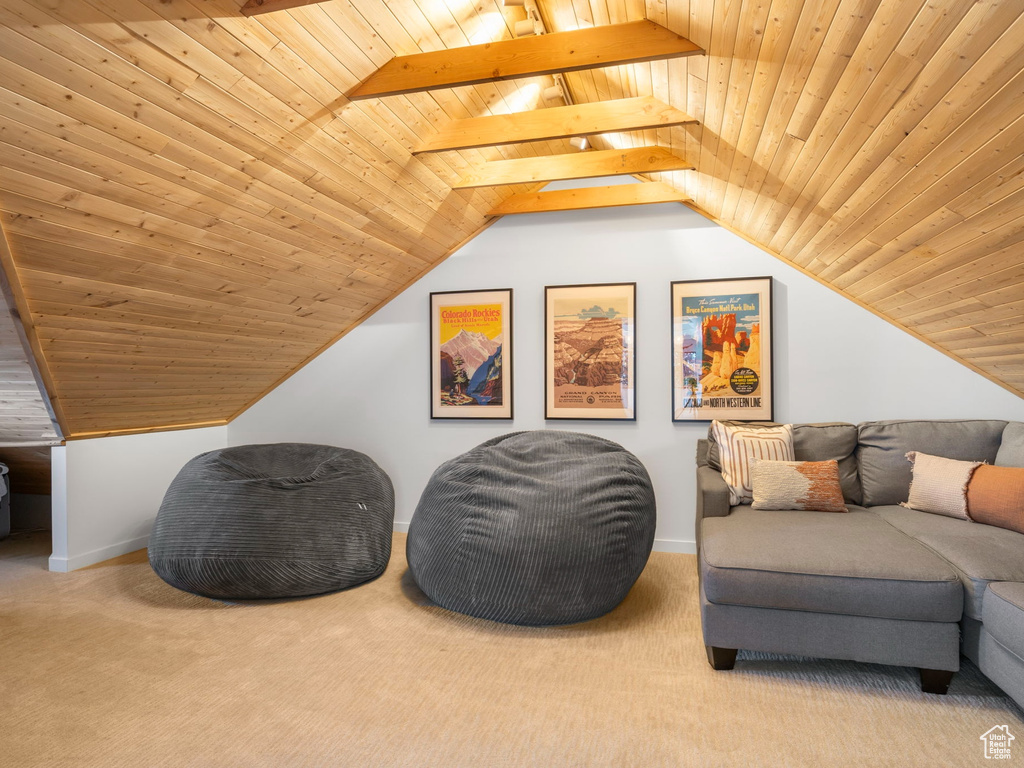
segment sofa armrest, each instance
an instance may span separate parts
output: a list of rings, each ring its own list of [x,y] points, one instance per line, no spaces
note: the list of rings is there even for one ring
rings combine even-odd
[[[697,471],[697,503],[696,512],[698,521],[705,517],[727,516],[730,512],[729,489],[721,473],[708,466],[698,466]]]
[[[697,442],[696,457],[696,463],[698,467],[707,466],[709,465],[708,457],[709,455],[710,443],[708,439],[699,439]]]
[[[716,517],[727,516],[731,512],[728,486],[719,471],[705,465],[697,467],[697,489],[695,527],[695,539],[699,554],[702,540],[702,520],[706,517]]]

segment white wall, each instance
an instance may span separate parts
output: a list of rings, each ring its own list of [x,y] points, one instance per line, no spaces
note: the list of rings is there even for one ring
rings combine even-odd
[[[52,495],[53,553],[49,561],[50,571],[69,571],[145,547],[163,495],[176,474],[187,461],[198,454],[228,445],[226,426],[71,441],[52,450]]]
[[[51,544],[52,552],[49,561],[49,570],[68,571],[68,535],[67,500],[67,476],[66,445],[51,446]]]
[[[618,441],[641,458],[653,477],[659,506],[658,548],[693,552],[696,441],[706,434],[707,423],[671,423],[669,285],[674,280],[771,275],[775,276],[775,419],[788,422],[849,421],[901,418],[983,417],[1024,420],[1023,401],[681,205],[669,204],[597,211],[510,216],[498,222],[230,424],[229,444],[299,440],[339,445],[367,452],[391,475],[397,490],[396,528],[409,522],[422,489],[435,466],[488,438],[512,430],[551,428],[590,432]],[[637,282],[637,419],[635,423],[543,421],[543,289],[545,285],[619,281]],[[499,288],[514,288],[514,422],[431,421],[428,416],[428,292]]]

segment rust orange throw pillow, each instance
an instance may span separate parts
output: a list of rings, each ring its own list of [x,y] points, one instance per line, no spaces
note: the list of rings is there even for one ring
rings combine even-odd
[[[797,510],[831,512],[847,512],[839,479],[838,462],[834,460],[814,462],[808,461],[775,461],[751,459],[752,494],[753,498],[752,508],[768,510]]]
[[[1024,533],[1024,468],[982,465],[974,471],[967,489],[967,504],[969,517],[975,521]]]

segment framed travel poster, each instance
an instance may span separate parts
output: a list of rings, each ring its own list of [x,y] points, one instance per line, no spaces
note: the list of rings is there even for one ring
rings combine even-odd
[[[512,385],[512,289],[463,292],[435,292],[430,294],[431,418],[513,419]]]
[[[581,419],[636,420],[635,387],[635,283],[545,287],[546,419]]]
[[[671,287],[672,329],[672,396],[673,421],[743,420],[770,421],[773,414],[772,277],[751,278],[672,282]]]

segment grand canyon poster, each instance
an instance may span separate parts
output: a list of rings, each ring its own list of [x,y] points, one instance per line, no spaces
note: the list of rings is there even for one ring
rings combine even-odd
[[[772,340],[771,320],[772,281],[770,277],[672,282],[673,388],[673,421],[732,420],[772,420]]]
[[[466,292],[436,292],[430,294],[431,364],[431,418],[483,418],[512,419],[511,357],[512,289]]]
[[[635,420],[635,283],[546,287],[546,419],[604,419]]]

